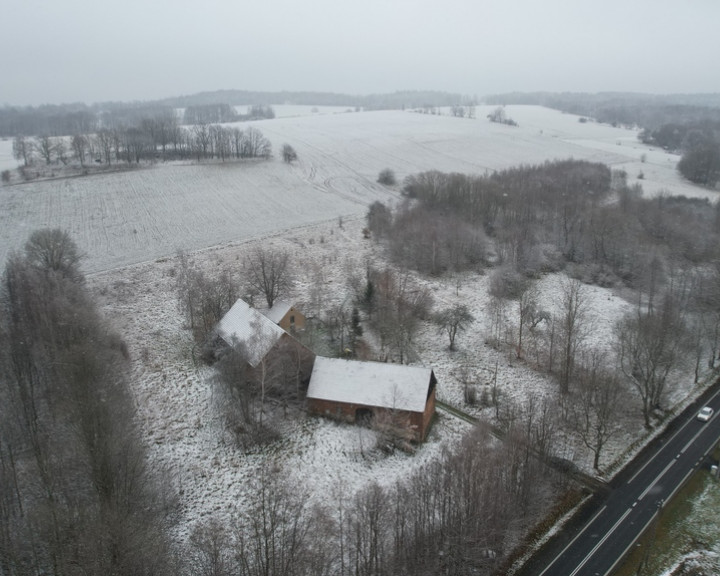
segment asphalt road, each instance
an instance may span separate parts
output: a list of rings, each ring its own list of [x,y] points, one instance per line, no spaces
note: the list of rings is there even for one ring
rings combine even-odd
[[[711,394],[704,398],[702,403],[684,412],[669,428],[669,433],[646,451],[613,482],[612,489],[607,496],[596,498],[585,512],[588,521],[571,523],[547,550],[530,561],[522,572],[527,575],[540,576],[603,576],[611,574],[642,533],[662,511],[664,502],[669,501],[689,477],[705,461],[708,454],[720,439],[720,387],[716,383]],[[711,405],[716,412],[708,423],[702,423],[695,418],[701,405]]]

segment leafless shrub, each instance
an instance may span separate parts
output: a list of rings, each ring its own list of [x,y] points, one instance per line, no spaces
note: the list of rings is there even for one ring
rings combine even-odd
[[[284,162],[289,164],[298,159],[298,155],[294,148],[290,145],[286,143],[282,148],[282,157]]]
[[[192,263],[186,253],[180,252],[178,256],[179,270],[176,276],[176,287],[179,305],[185,316],[190,329],[196,342],[203,344],[209,335],[223,316],[237,300],[238,292],[234,280],[228,272],[222,271],[215,277],[209,277]]]
[[[412,351],[411,343],[420,321],[430,317],[433,303],[432,295],[428,289],[415,286],[408,275],[400,276],[390,269],[381,271],[369,270],[365,305],[370,317],[370,322],[380,338],[382,350],[385,354],[389,351],[397,355],[398,360],[402,363]]]
[[[372,419],[372,428],[377,434],[376,447],[383,452],[388,453],[392,453],[398,449],[412,454],[415,450],[412,444],[414,437],[414,432],[409,423],[409,418],[407,415],[395,410],[377,410]]]
[[[233,573],[234,562],[233,543],[228,528],[215,518],[211,518],[207,521],[197,525],[193,530],[190,536],[187,551],[186,569],[188,574],[203,576],[228,576]]]
[[[514,300],[520,298],[525,291],[530,280],[522,274],[510,267],[500,267],[493,271],[490,283],[489,291],[492,296],[510,300]]]
[[[388,168],[385,168],[379,172],[377,182],[386,186],[395,186],[397,183],[397,179],[394,171]]]

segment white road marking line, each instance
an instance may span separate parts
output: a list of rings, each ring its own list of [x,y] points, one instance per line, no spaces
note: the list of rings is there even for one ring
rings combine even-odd
[[[675,460],[672,460],[663,470],[648,486],[638,498],[640,500],[651,490],[658,481],[669,469],[669,468],[675,464]]]
[[[650,524],[657,515],[659,510],[658,509],[650,518],[643,527],[638,533],[636,537],[630,542],[621,555],[619,555],[608,571],[606,571],[604,576],[608,576],[614,573],[614,571],[618,564],[624,559],[625,559],[630,549],[636,544],[639,539],[645,532]]]
[[[550,568],[554,564],[556,560],[563,556],[565,553],[574,543],[595,521],[600,515],[600,514],[608,507],[604,505],[593,517],[585,526],[566,546],[561,553],[557,555],[553,561],[541,572],[539,576],[543,576]]]
[[[625,519],[631,511],[629,507],[625,512],[599,542],[593,548],[590,552],[584,559],[570,575],[571,576],[575,576],[583,567],[587,562],[594,554],[597,550],[612,534],[617,528]]]
[[[693,444],[698,437],[704,432],[704,428],[701,428],[691,439],[691,440],[687,442],[685,446],[682,448],[681,453],[682,454],[686,451],[689,446]]]

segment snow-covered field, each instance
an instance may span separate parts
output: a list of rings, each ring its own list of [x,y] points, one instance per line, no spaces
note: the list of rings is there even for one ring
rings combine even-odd
[[[0,234],[3,250],[0,259],[5,259],[7,248],[19,245],[32,230],[42,227],[59,227],[68,231],[86,254],[85,269],[90,272],[139,262],[174,253],[179,248],[196,249],[231,241],[269,235],[284,229],[311,224],[346,214],[361,214],[372,200],[386,201],[394,197],[380,186],[366,180],[339,192],[323,181],[315,183],[310,172],[314,168],[303,165],[289,166],[280,162],[253,162],[203,165],[164,165],[123,173],[56,180],[1,188]]]
[[[17,163],[13,156],[12,144],[12,140],[8,138],[9,139],[0,139],[0,171],[8,169],[10,170],[16,168],[18,164]]]
[[[477,120],[395,111],[298,115],[253,122],[272,142],[276,151],[287,141],[298,151],[299,161],[290,167],[280,161],[197,165],[169,164],[134,171],[0,187],[0,264],[4,263],[8,250],[22,244],[31,230],[43,227],[58,227],[68,230],[87,255],[86,270],[91,272],[140,262],[171,254],[178,248],[193,250],[228,242],[237,242],[335,218],[363,214],[371,201],[389,201],[398,196],[374,182],[380,169],[393,168],[400,179],[410,174],[430,169],[475,173],[569,157],[599,161],[627,171],[631,182],[643,171],[642,185],[648,195],[664,191],[691,196],[715,195],[682,181],[674,168],[678,157],[643,145],[636,140],[636,132],[593,123],[579,123],[578,117],[535,106],[508,106],[507,115],[519,123],[519,128],[490,123],[484,118],[492,107],[477,107]],[[11,152],[11,141],[0,142],[0,160]]]

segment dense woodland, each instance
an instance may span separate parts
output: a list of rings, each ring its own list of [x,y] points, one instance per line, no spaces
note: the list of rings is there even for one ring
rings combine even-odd
[[[578,425],[578,409],[584,414],[580,434],[594,453],[597,468],[612,412],[605,404],[618,402],[619,385],[642,402],[638,414],[649,429],[664,413],[671,372],[679,369],[694,370],[696,382],[703,366],[715,367],[720,349],[720,202],[665,196],[644,199],[639,185],[628,186],[624,172],[612,172],[602,164],[569,160],[515,168],[480,177],[430,172],[407,177],[402,190],[408,200],[395,211],[377,202],[368,212],[368,232],[386,247],[389,257],[400,267],[409,267],[429,275],[455,275],[469,270],[490,271],[493,325],[492,345],[515,348],[517,357],[558,379],[559,401],[568,425]],[[636,295],[636,311],[617,322],[613,358],[602,358],[586,345],[589,326],[583,284],[630,290]],[[559,315],[540,309],[535,281],[545,273],[563,271],[570,277],[563,290]],[[458,328],[467,323],[467,310],[445,310],[437,317],[442,328],[449,331],[451,347]],[[607,395],[588,399],[584,394],[605,388]]]
[[[150,470],[134,416],[135,407],[128,383],[128,352],[120,336],[109,330],[84,286],[77,249],[65,232],[43,229],[32,234],[23,251],[12,256],[5,267],[0,294],[0,568],[2,575],[46,574],[173,574],[173,556],[165,533],[172,520],[175,496],[161,487],[161,470]]]
[[[571,266],[585,280],[602,285],[611,285],[620,281],[634,288],[641,288],[651,254],[656,254],[666,269],[717,259],[720,207],[706,200],[663,195],[644,199],[640,185],[629,186],[624,171],[611,172],[605,165],[583,161],[565,160],[534,166],[522,166],[482,176],[428,172],[410,176],[404,182],[403,193],[409,199],[392,218],[385,206],[371,206],[369,217],[370,229],[379,236],[387,235],[390,249],[397,259],[430,274],[466,268],[482,258],[501,262],[529,275]],[[482,239],[491,238],[492,244]]]

